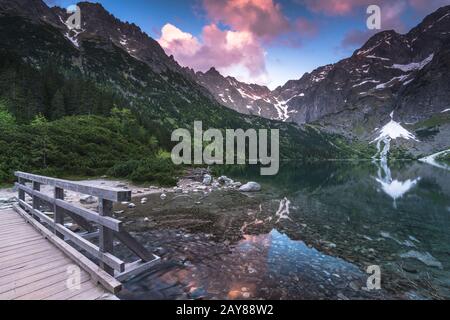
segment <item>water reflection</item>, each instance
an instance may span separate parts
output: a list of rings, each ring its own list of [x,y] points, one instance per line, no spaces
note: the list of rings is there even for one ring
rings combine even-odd
[[[309,298],[365,298],[359,282],[357,287],[353,281],[362,281],[368,265],[381,265],[383,294],[403,298],[450,298],[450,172],[415,162],[392,162],[389,166],[377,163],[337,163],[293,164],[282,167],[278,176],[269,178],[259,176],[259,171],[252,168],[226,174],[238,181],[259,181],[263,187],[263,192],[247,195],[234,191],[226,190],[180,198],[171,195],[164,201],[157,195],[146,204],[127,211],[125,219],[127,226],[139,240],[150,248],[156,248],[165,262],[158,270],[127,284],[128,294],[133,297],[150,298],[256,298],[294,299]],[[330,264],[345,268],[338,272]]]
[[[375,180],[380,183],[383,191],[388,195],[394,200],[393,206],[397,209],[397,199],[401,198],[414,187],[416,186],[421,179],[420,177],[415,178],[414,180],[408,179],[404,181],[394,180],[392,177],[391,171],[386,161],[374,161],[374,163],[378,168],[378,176]]]

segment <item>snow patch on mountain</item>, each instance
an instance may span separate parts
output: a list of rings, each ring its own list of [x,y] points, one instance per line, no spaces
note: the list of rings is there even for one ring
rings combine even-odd
[[[395,64],[390,68],[398,69],[404,72],[410,72],[414,71],[421,70],[428,64],[432,61],[434,57],[434,53],[432,53],[432,54],[422,61],[418,62],[416,62],[404,65],[399,64]]]
[[[419,141],[414,135],[403,127],[398,122],[394,121],[393,116],[394,118],[394,112],[390,113],[391,121],[379,130],[380,132],[378,137],[370,143],[377,143],[377,154],[373,157],[375,158],[379,155],[381,161],[387,161],[387,157],[390,150],[390,145],[392,140],[395,140],[401,138],[409,140]],[[381,144],[384,143],[383,149],[381,149]]]

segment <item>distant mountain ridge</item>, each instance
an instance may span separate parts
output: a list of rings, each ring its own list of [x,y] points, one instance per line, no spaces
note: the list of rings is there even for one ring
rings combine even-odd
[[[405,35],[401,35],[392,30],[378,33],[369,39],[363,47],[355,51],[351,57],[330,65],[324,66],[304,75],[299,80],[292,80],[272,91],[263,86],[252,85],[251,90],[247,89],[249,85],[228,77],[223,77],[213,69],[205,73],[196,72],[197,81],[209,89],[219,102],[233,109],[246,114],[254,114],[269,118],[300,123],[310,123],[360,104],[362,99],[384,101],[392,107],[405,107],[400,100],[409,98],[404,94],[413,87],[440,56],[448,48],[450,41],[450,6],[446,6],[429,15],[415,28]],[[418,120],[441,111],[447,101],[436,102],[426,113],[420,109],[420,114],[416,115],[410,111],[401,113],[408,116],[408,121]],[[440,90],[448,90],[447,86]]]

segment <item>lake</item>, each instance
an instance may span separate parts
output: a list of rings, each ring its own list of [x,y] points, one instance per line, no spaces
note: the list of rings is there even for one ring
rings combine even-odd
[[[232,190],[220,190],[209,193],[169,194],[164,201],[157,195],[150,196],[148,203],[126,211],[121,218],[135,237],[162,257],[162,263],[149,272],[127,282],[119,298],[126,299],[436,299],[450,298],[450,171],[417,162],[394,162],[387,164],[368,162],[325,162],[312,164],[299,164],[285,163],[276,177],[261,177],[257,168],[227,168],[227,175],[240,182],[256,181],[262,184],[263,192],[245,194]],[[378,266],[381,273],[381,290],[367,288],[368,279],[373,274],[366,273],[368,266]],[[125,258],[133,257],[118,245],[116,250]]]

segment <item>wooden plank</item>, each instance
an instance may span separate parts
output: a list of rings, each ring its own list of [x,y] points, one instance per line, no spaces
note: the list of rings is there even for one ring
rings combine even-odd
[[[87,220],[98,224],[114,231],[120,231],[121,229],[122,222],[118,220],[108,216],[103,217],[96,212],[72,204],[61,200],[56,200],[56,205],[86,219]]]
[[[10,261],[16,261],[16,260],[21,258],[30,256],[34,256],[41,253],[55,252],[55,248],[42,247],[38,247],[33,250],[29,251],[28,254],[24,254],[21,252],[17,252],[8,256],[2,258],[2,266]]]
[[[160,257],[155,256],[154,260],[146,262],[144,262],[140,260],[130,264],[127,264],[124,272],[116,275],[116,279],[120,281],[127,281],[132,278],[150,269],[160,262]]]
[[[54,223],[57,224],[64,225],[64,213],[62,209],[54,203]],[[58,187],[54,187],[54,198],[57,199],[64,200],[64,189]],[[64,238],[63,234],[57,231],[56,230],[56,235],[60,238]]]
[[[96,287],[78,294],[68,299],[71,300],[95,300],[103,296],[105,293],[98,288]]]
[[[114,233],[114,234],[118,240],[119,240],[124,244],[134,253],[141,259],[146,262],[152,260],[156,257],[151,253],[142,245],[136,240],[127,232],[123,230],[122,231]]]
[[[18,240],[13,241],[6,243],[8,244],[0,244],[0,252],[2,252],[4,251],[11,246],[24,243],[30,242],[43,238],[39,235],[32,236],[34,237]]]
[[[70,259],[60,253],[59,255],[55,255],[38,259],[31,261],[26,262],[26,263],[0,270],[0,278],[13,274],[24,271],[37,268],[43,266],[45,266],[52,262],[56,261],[63,260],[67,262],[69,261],[70,263]]]
[[[30,242],[23,243],[16,245],[15,245],[8,247],[3,250],[0,250],[0,254],[6,253],[12,250],[22,250],[25,248],[27,248],[36,244],[43,243],[44,243],[47,241],[43,238]]]
[[[58,237],[62,238],[67,237],[67,239],[73,242],[78,247],[87,251],[91,255],[115,270],[123,271],[125,267],[125,263],[108,252],[102,252],[100,248],[73,232],[69,230],[62,225],[54,223],[50,218],[46,217],[43,213],[38,211],[22,201],[20,201],[21,204],[31,211],[33,211],[34,215],[39,217],[43,219],[51,228],[51,229],[56,231]]]
[[[131,201],[131,191],[114,188],[104,188],[91,186],[84,184],[76,182],[60,179],[58,179],[42,176],[21,172],[15,172],[15,175],[20,178],[31,181],[39,182],[39,183],[61,188],[67,190],[69,190],[80,193],[90,195],[117,202],[127,201]]]
[[[91,275],[94,281],[98,282],[102,284],[104,288],[113,293],[117,293],[122,287],[121,283],[117,281],[114,277],[105,272],[91,261],[66,243],[62,240],[54,235],[48,230],[38,222],[33,220],[26,212],[17,205],[13,205],[14,210],[15,210],[31,224],[50,241],[61,250],[68,256],[77,264]]]
[[[0,286],[10,283],[17,280],[31,276],[62,266],[66,266],[72,262],[66,257],[62,257],[61,259],[49,262],[43,265],[16,272],[12,274],[0,277]]]
[[[67,210],[61,209],[64,213],[65,214],[69,216],[75,223],[88,232],[94,232],[96,229],[89,221],[84,218],[73,213]]]
[[[25,202],[21,200],[19,200],[19,204],[23,207],[22,208],[26,209],[30,212],[32,212],[34,216],[38,217],[44,222],[51,228],[53,229],[54,228],[54,224],[53,220],[42,212],[34,208]]]
[[[2,253],[1,252],[0,257],[1,260],[6,259],[11,256],[17,254],[26,255],[31,253],[35,251],[36,250],[46,248],[52,248],[52,247],[47,241],[43,241],[43,242],[34,243],[31,245],[24,248],[18,249],[20,250],[14,249]]]
[[[52,251],[48,251],[34,254],[8,261],[4,262],[1,263],[1,267],[4,269],[16,266],[27,263],[27,262],[46,257],[50,257],[50,256],[59,254],[61,253],[56,250]]]
[[[62,291],[46,297],[42,299],[45,300],[67,300],[81,293],[77,292],[79,291],[69,290],[65,290],[63,291]],[[81,284],[82,288],[82,292],[85,292],[98,286],[91,282],[93,281],[87,281]]]
[[[113,231],[103,226],[99,226],[99,247],[101,252],[106,253],[112,254],[114,249],[113,238]],[[110,200],[99,198],[99,215],[101,216],[108,217],[112,216],[113,203]],[[100,267],[104,270],[110,275],[114,276],[114,272],[113,268],[112,268],[102,261],[100,263]]]
[[[18,189],[23,191],[27,194],[33,197],[37,197],[46,202],[49,204],[53,204],[55,203],[55,199],[54,198],[43,193],[38,190],[33,190],[33,189],[28,187],[28,186],[17,183],[15,185]],[[25,201],[22,199],[18,199],[23,201]]]
[[[74,290],[66,289],[60,290],[62,289],[57,287],[49,290],[47,290],[46,294],[39,297],[39,300],[68,300],[72,297],[77,295],[81,293],[97,287],[90,279],[86,278],[87,279],[82,279],[80,284],[81,286],[80,290]],[[98,289],[105,293],[105,291],[100,288]]]
[[[31,234],[35,234],[35,232],[28,230],[16,230],[15,232],[0,234],[0,243],[13,239],[22,239],[27,236]]]
[[[65,291],[82,292],[86,283],[87,283],[91,280],[89,275],[85,272],[81,272],[80,284],[81,288],[79,289],[72,289],[68,287],[67,280],[67,273],[65,272],[61,274],[54,276],[50,284],[50,282],[45,283],[45,286],[41,286],[38,290],[30,291],[17,297],[13,300],[42,300],[52,295]]]
[[[8,279],[11,280],[6,284],[0,285],[0,294],[5,293],[9,291],[14,291],[22,287],[52,276],[63,273],[67,272],[68,264],[64,264],[59,266],[58,266],[51,269],[39,272],[26,277],[17,277],[14,275]]]
[[[63,290],[68,287],[66,283],[67,279],[67,272],[62,272],[37,281],[13,290],[6,292],[0,294],[0,300],[3,296],[10,300],[35,300],[40,299],[40,296],[47,296],[50,291],[56,287],[59,290]],[[85,279],[90,277],[86,273],[82,273],[81,277]]]

